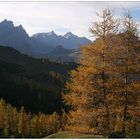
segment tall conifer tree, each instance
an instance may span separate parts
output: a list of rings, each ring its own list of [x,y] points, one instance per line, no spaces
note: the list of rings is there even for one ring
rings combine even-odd
[[[100,16],[102,21],[94,23],[90,30],[93,36],[96,37],[96,41],[91,44],[88,46],[83,48],[83,56],[81,59],[80,65],[77,69],[77,70],[72,71],[70,80],[67,84],[66,86],[68,90],[68,94],[64,95],[64,101],[74,109],[70,112],[71,120],[72,127],[76,126],[85,128],[85,130],[89,130],[93,128],[96,128],[97,132],[102,134],[107,135],[112,129],[110,117],[111,116],[110,103],[110,98],[111,94],[109,86],[108,86],[111,82],[109,76],[110,71],[111,67],[111,63],[109,50],[111,50],[111,45],[110,41],[113,40],[118,30],[118,24],[117,20],[115,20],[113,16],[113,12],[109,9],[104,9],[106,10],[103,10],[102,14],[98,14],[99,18]]]

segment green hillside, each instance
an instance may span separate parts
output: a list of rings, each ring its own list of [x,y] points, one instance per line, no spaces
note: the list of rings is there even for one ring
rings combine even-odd
[[[61,138],[66,138],[64,139],[73,138],[85,138],[83,139],[88,138],[92,138],[90,139],[97,138],[95,139],[100,138],[104,138],[104,137],[100,135],[88,134],[82,134],[68,131],[60,131],[60,132],[53,134],[50,135],[44,138],[54,139],[55,137],[56,139]]]

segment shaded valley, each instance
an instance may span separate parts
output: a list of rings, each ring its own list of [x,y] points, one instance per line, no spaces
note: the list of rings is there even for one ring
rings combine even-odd
[[[49,114],[55,112],[55,111],[59,113],[63,107],[61,97],[61,93],[65,82],[68,77],[68,72],[73,69],[76,68],[77,64],[75,63],[60,63],[52,62],[47,59],[39,59],[24,55],[14,49],[10,47],[4,47],[0,46],[0,92],[0,97],[4,99],[6,101],[19,108],[23,106],[29,111],[34,112],[32,113],[43,112]]]

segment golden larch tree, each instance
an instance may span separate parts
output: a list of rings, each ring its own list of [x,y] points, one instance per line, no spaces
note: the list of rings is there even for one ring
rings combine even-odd
[[[117,111],[116,113],[119,114],[121,123],[120,131],[122,131],[125,138],[132,130],[136,129],[137,125],[136,124],[140,123],[140,109],[138,105],[140,93],[140,78],[139,80],[140,74],[140,44],[138,36],[138,28],[137,30],[138,25],[133,19],[130,13],[131,12],[127,12],[124,17],[122,21],[122,31],[118,36],[119,43],[118,47],[115,47],[114,52],[112,58],[112,62],[113,60],[115,70],[114,71],[114,75],[118,76],[113,80],[116,81],[115,88],[113,88],[113,93],[114,103],[117,107],[113,109]]]
[[[92,34],[96,39],[97,40],[88,45],[90,46],[83,47],[82,52],[82,57],[80,62],[80,66],[75,70],[72,71],[70,80],[66,83],[67,92],[64,96],[64,102],[70,106],[73,110],[70,112],[70,116],[71,128],[77,129],[78,130],[82,129],[84,131],[92,131],[106,135],[108,135],[112,130],[111,116],[111,91],[109,86],[111,83],[111,79],[109,75],[110,74],[110,70],[112,67],[110,57],[110,50],[111,52],[113,46],[111,46],[111,40],[113,41],[116,34],[118,30],[118,25],[119,27],[118,21],[114,19],[113,15],[113,11],[109,9],[105,9],[102,13],[97,15],[101,18],[101,22],[95,22],[91,28],[90,29],[90,30]]]

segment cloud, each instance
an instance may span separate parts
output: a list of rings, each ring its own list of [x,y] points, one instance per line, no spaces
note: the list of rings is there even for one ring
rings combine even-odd
[[[99,20],[100,19],[96,16],[95,11],[100,11],[105,8],[110,8],[115,9],[116,14],[118,17],[122,15],[123,11],[122,8],[126,8],[133,12],[137,20],[139,21],[138,15],[138,11],[140,11],[140,2],[95,2],[89,1],[91,2],[0,2],[0,21],[1,21],[6,18],[6,19],[14,21],[14,24],[17,25],[22,24],[26,31],[31,35],[38,32],[48,32],[52,30],[59,34],[64,34],[69,31],[70,31],[80,36],[85,36],[90,38],[90,34],[88,30],[91,25],[91,23]]]

